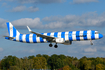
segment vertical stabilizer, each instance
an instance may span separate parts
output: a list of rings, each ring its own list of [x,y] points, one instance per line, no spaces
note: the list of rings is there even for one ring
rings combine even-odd
[[[19,30],[16,30],[14,26],[9,22],[5,23],[7,24],[8,32],[10,37],[15,37],[20,34],[18,31]]]

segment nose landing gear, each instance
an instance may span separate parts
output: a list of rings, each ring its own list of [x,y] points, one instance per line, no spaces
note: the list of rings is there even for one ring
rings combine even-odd
[[[92,46],[93,44],[92,40],[91,39],[90,42]]]

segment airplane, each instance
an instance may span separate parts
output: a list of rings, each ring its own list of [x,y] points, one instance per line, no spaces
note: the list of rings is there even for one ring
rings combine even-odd
[[[72,41],[81,41],[90,40],[91,45],[93,45],[92,40],[100,39],[104,36],[102,34],[98,33],[98,31],[91,30],[79,31],[73,31],[59,32],[55,32],[43,33],[39,33],[33,32],[27,25],[27,27],[29,31],[30,32],[33,34],[23,34],[19,33],[19,31],[15,29],[15,27],[10,23],[12,22],[8,22],[6,23],[7,25],[9,36],[3,36],[6,37],[4,38],[9,40],[16,41],[26,43],[50,43],[49,46],[50,47],[54,46],[53,45],[52,43],[55,43],[54,47],[56,48],[59,46],[57,44],[71,45],[72,43]]]

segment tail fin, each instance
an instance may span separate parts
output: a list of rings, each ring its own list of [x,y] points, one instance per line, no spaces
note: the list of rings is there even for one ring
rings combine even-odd
[[[5,23],[7,24],[8,32],[10,37],[15,37],[20,34],[18,31],[19,30],[16,30],[14,26],[9,22]]]

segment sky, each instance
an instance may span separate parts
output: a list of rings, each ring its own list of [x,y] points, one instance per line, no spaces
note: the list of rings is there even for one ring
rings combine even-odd
[[[1,59],[5,56],[12,55],[21,58],[26,56],[27,57],[32,55],[43,54],[51,55],[56,54],[61,55],[59,54],[64,54],[64,55],[73,57],[82,58],[83,56],[90,57],[105,57],[105,38],[103,37],[102,39],[93,41],[94,45],[90,46],[90,41],[74,41],[73,40],[72,45],[68,45],[58,44],[59,48],[49,47],[49,43],[37,43],[31,44],[27,43],[23,43],[11,41],[4,39],[3,35],[8,35],[7,27],[6,26],[6,22],[11,22],[17,30],[21,33],[26,33],[28,34],[29,32],[26,26],[28,25],[34,32],[42,33],[47,32],[65,31],[82,30],[94,30],[98,31],[105,36],[105,0],[0,0],[0,59]],[[55,43],[52,44],[55,45]]]

